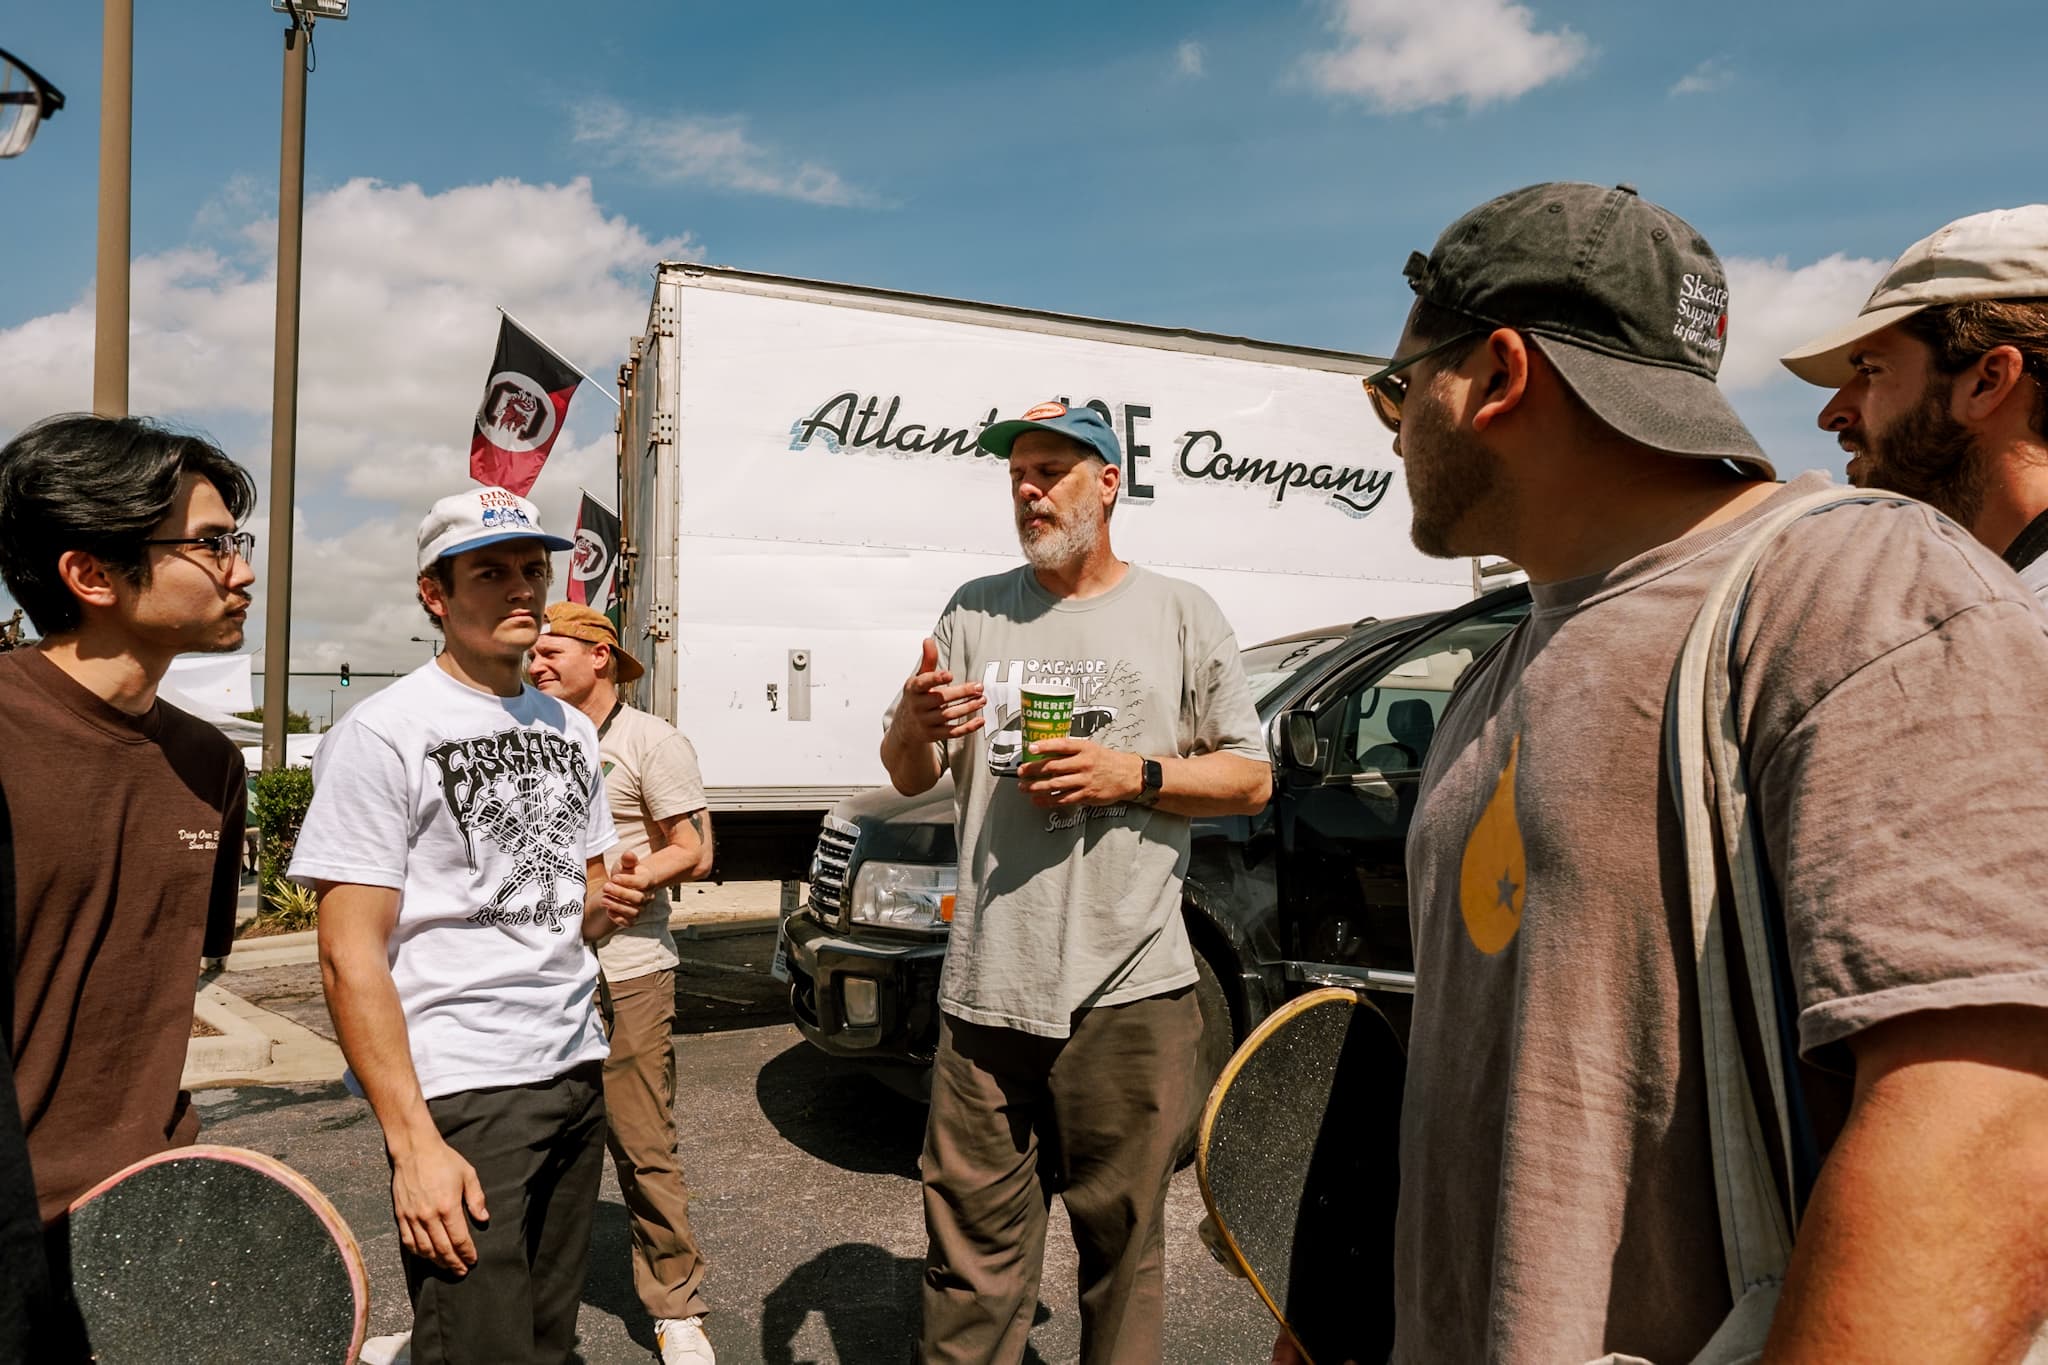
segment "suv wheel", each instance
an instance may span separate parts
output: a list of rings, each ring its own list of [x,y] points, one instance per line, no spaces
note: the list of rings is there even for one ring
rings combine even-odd
[[[1194,1075],[1194,1095],[1189,1127],[1177,1167],[1186,1167],[1194,1158],[1200,1118],[1210,1093],[1235,1049],[1236,1041],[1230,1002],[1221,978],[1198,941],[1195,954],[1198,977],[1194,990],[1202,1019],[1202,1032],[1197,1042]]]

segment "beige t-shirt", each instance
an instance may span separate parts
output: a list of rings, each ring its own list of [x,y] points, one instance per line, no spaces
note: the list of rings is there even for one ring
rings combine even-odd
[[[658,821],[706,809],[707,803],[694,747],[673,725],[628,705],[617,712],[599,738],[605,785],[620,843],[607,854],[607,867],[615,868],[627,850],[643,861],[657,848]],[[608,981],[621,981],[675,967],[679,960],[668,924],[670,905],[666,889],[647,904],[635,925],[612,934],[597,947],[601,968]]]
[[[1469,673],[1435,735],[1407,853],[1418,976],[1404,1112],[1396,1293],[1399,1362],[1580,1362],[1618,1351],[1661,1361],[1690,1360],[1729,1308],[1712,1174],[1681,837],[1660,755],[1666,686],[1699,598],[1761,512],[1650,552],[1602,576],[1537,587],[1533,616]],[[2048,618],[2009,570],[1965,532],[1925,507],[1863,503],[1802,520],[1762,561],[1738,638],[1737,679],[1749,774],[1786,923],[1805,1093],[1823,1149],[1839,1130],[1851,1090],[1846,1040],[1878,1022],[1923,1009],[2002,1002],[2048,1007],[2048,922],[2038,891],[2048,833]],[[1766,506],[1825,486],[1818,474],[1793,483]]]

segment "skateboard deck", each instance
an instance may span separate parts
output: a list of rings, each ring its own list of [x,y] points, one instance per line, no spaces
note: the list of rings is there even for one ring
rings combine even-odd
[[[1385,1017],[1357,991],[1324,988],[1290,1001],[1261,1025],[1234,1054],[1208,1098],[1199,1129],[1197,1164],[1200,1187],[1216,1228],[1211,1250],[1219,1246],[1253,1286],[1311,1365],[1384,1361],[1392,1347],[1392,1264],[1394,1213],[1398,1189],[1398,1112],[1406,1064],[1400,1042]]]
[[[368,1304],[367,1276],[360,1250],[347,1224],[320,1192],[291,1167],[258,1152],[222,1146],[190,1146],[144,1158],[103,1181],[70,1205],[69,1243],[73,1292],[97,1361],[113,1365],[186,1361],[341,1365],[355,1360],[363,1344]]]

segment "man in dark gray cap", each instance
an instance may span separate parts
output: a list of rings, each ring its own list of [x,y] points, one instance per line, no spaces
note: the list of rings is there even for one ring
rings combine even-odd
[[[942,1021],[921,1170],[930,1250],[923,1278],[920,1359],[928,1364],[1017,1365],[1029,1349],[1050,1200],[1059,1193],[1079,1252],[1082,1365],[1141,1365],[1162,1360],[1165,1195],[1174,1160],[1187,1141],[1202,1097],[1195,1051],[1203,1026],[1181,896],[1194,816],[1256,813],[1268,799],[1272,773],[1232,629],[1202,589],[1118,559],[1108,529],[1124,471],[1116,436],[1095,409],[1048,401],[981,433],[980,448],[1008,462],[1011,510],[1026,564],[964,585],[952,597],[895,704],[880,753],[894,783],[907,796],[928,790],[950,771],[958,807],[958,894],[939,994]]]
[[[1467,674],[1437,727],[1407,848],[1418,982],[1405,1095],[1394,1299],[1397,1362],[1693,1360],[1729,1312],[1683,844],[1661,752],[1667,684],[1702,596],[1766,515],[1827,483],[1817,474],[1783,485],[1715,384],[1728,324],[1725,275],[1697,231],[1628,188],[1546,183],[1502,196],[1459,219],[1406,272],[1417,297],[1393,363],[1366,383],[1406,465],[1418,546],[1437,555],[1506,555],[1528,570],[1537,607],[1528,620]],[[1803,1214],[1771,1328],[1772,1359],[2017,1359],[2048,1303],[2048,925],[2038,889],[2048,832],[2048,635],[2022,586],[1961,529],[1918,504],[1845,505],[1795,523],[1761,563],[1745,608],[1733,664],[1750,804],[1777,894],[1785,1017],[1798,1052],[1793,1152],[1767,1120],[1762,1140]]]

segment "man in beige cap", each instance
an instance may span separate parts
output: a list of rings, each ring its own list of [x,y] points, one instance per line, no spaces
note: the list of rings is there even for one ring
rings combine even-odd
[[[546,628],[530,651],[529,676],[538,689],[578,709],[597,727],[604,781],[620,841],[614,856],[631,851],[654,893],[642,918],[597,945],[611,1044],[603,1072],[611,1154],[633,1224],[635,1290],[656,1322],[662,1365],[713,1365],[715,1354],[701,1324],[708,1307],[701,1292],[706,1266],[690,1229],[686,1185],[676,1151],[674,1025],[677,954],[669,926],[668,886],[706,876],[713,862],[713,841],[697,759],[690,742],[665,721],[625,704],[619,691],[645,673],[640,661],[621,648],[615,626],[604,614],[586,605],[556,601],[546,611]]]
[[[1838,390],[1818,419],[1851,455],[1847,473],[1858,486],[1889,488],[1924,500],[1953,518],[2004,559],[2041,600],[2048,601],[2048,203],[1961,217],[1914,245],[1895,262],[1855,319],[1787,354],[1782,362],[1803,380]]]

